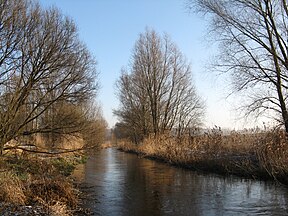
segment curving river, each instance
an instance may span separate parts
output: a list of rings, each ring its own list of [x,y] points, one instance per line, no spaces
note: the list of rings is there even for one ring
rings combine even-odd
[[[288,215],[288,188],[269,182],[264,182],[252,180],[244,180],[234,177],[223,177],[212,174],[201,174],[185,169],[178,168],[154,161],[137,157],[136,155],[124,153],[110,148],[111,149],[102,150],[88,160],[87,164],[78,167],[75,172],[75,176],[84,183],[87,197],[83,206],[91,208],[95,215],[113,216],[114,215],[136,216],[169,215],[173,216],[190,215],[201,215],[205,216],[226,215]]]

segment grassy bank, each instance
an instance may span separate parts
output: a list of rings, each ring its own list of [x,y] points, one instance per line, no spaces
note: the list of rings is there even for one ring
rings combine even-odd
[[[0,215],[12,215],[16,214],[21,215],[57,215],[61,216],[68,215],[73,215],[78,211],[79,197],[79,190],[76,189],[74,183],[69,177],[73,170],[76,164],[83,162],[83,158],[80,156],[75,156],[51,158],[39,157],[31,155],[27,155],[24,157],[19,157],[19,155],[11,155],[0,158]]]
[[[274,179],[288,185],[288,142],[284,132],[279,130],[267,131],[263,132],[249,131],[242,133],[232,132],[228,135],[224,135],[220,128],[216,128],[202,135],[187,136],[179,138],[167,135],[161,135],[157,137],[152,137],[146,138],[141,144],[136,145],[126,140],[118,141],[117,146],[119,149],[127,152],[133,152],[143,156],[161,160],[172,164],[198,170],[223,174],[232,174],[244,177],[263,179]]]

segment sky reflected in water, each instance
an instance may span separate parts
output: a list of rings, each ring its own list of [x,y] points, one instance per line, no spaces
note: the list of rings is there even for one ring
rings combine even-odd
[[[85,202],[85,207],[90,207],[96,215],[133,215],[137,216],[146,215],[206,215],[204,216],[215,215],[288,215],[288,189],[282,186],[274,184],[251,180],[244,180],[233,177],[223,177],[215,175],[204,175],[188,170],[172,167],[162,163],[145,159],[140,159],[135,155],[120,152],[114,149],[107,149],[99,152],[93,157],[89,159],[86,165],[78,168],[76,172],[77,177],[83,181],[88,189],[88,198]]]

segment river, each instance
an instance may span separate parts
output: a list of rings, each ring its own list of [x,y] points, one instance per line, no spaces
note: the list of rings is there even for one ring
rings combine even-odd
[[[265,182],[253,180],[245,180],[235,177],[224,177],[213,174],[203,174],[192,171],[171,166],[156,161],[140,158],[136,155],[122,152],[109,148],[110,149],[101,150],[88,160],[86,164],[78,167],[75,172],[75,175],[83,184],[88,197],[84,201],[84,206],[91,208],[92,212],[96,215],[112,216],[116,215],[135,216],[169,215],[173,216],[190,215],[201,215],[205,216],[226,215],[288,215],[288,190],[285,186],[278,185],[272,182]]]

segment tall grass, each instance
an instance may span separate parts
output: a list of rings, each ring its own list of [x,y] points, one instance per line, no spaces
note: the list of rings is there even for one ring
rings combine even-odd
[[[288,172],[288,142],[284,132],[280,130],[262,131],[247,131],[243,133],[233,131],[226,135],[222,132],[220,128],[215,128],[204,134],[180,137],[174,137],[170,135],[164,134],[156,137],[152,136],[145,139],[140,145],[136,145],[126,140],[118,142],[118,148],[123,150],[137,153],[147,157],[151,157],[163,160],[172,164],[179,165],[199,170],[209,171],[226,174],[234,174],[247,177],[258,178],[273,178],[287,184],[288,180],[287,176]]]
[[[50,215],[72,215],[71,209],[77,209],[79,191],[74,186],[71,180],[67,177],[74,166],[72,158],[69,163],[69,161],[63,158],[47,158],[29,157],[21,158],[12,156],[0,158],[0,203],[3,203],[8,206],[14,205],[16,206],[23,205],[42,206],[46,213]]]
[[[25,194],[25,189],[23,184],[16,174],[10,171],[7,171],[3,172],[3,170],[0,174],[0,200],[2,200],[8,203],[10,203],[18,205],[24,205],[27,199],[26,195]]]
[[[288,138],[284,131],[268,131],[258,142],[257,154],[261,164],[269,174],[271,176],[275,179],[280,181],[286,184],[288,184]]]

